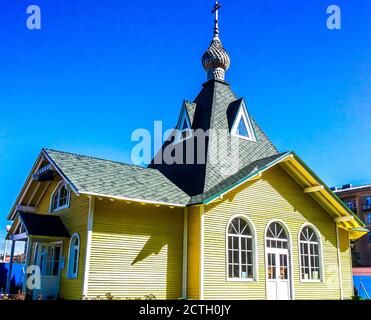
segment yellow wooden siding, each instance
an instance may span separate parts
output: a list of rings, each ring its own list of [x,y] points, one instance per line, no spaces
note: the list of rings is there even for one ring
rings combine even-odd
[[[200,298],[200,207],[188,207],[188,254],[187,295],[188,299],[197,300]]]
[[[238,188],[226,196],[222,202],[211,204],[205,208],[204,229],[204,299],[266,299],[266,277],[264,235],[266,226],[273,219],[281,219],[288,227],[292,244],[292,265],[295,299],[340,299],[335,224],[329,214],[322,209],[313,199],[310,195],[304,193],[297,183],[280,167],[274,167],[265,173],[262,179],[254,182],[250,182]],[[258,282],[232,282],[226,280],[226,227],[230,218],[237,214],[246,215],[253,222],[257,235],[258,265]],[[308,222],[314,224],[320,232],[322,239],[324,270],[324,281],[317,283],[300,282],[298,244],[298,234],[301,227]],[[343,278],[351,278],[349,253],[342,249],[343,265],[348,267],[342,269]],[[344,291],[349,293],[351,289],[348,281],[343,281]]]
[[[143,298],[147,295],[155,295],[157,299],[177,299],[181,297],[183,236],[183,209],[163,207],[157,207],[153,205],[127,204],[122,201],[111,202],[107,200],[96,201],[93,226],[89,279],[88,298],[103,296],[108,293],[121,298]]]
[[[59,216],[66,227],[71,236],[75,233],[78,233],[80,237],[80,247],[78,275],[77,279],[68,279],[67,274],[69,243],[70,239],[66,239],[63,243],[63,255],[65,258],[65,267],[61,272],[60,295],[62,299],[80,300],[82,296],[86,249],[87,229],[89,206],[89,201],[88,197],[83,195],[77,196],[71,191],[71,196],[70,207],[68,208],[51,214]],[[43,214],[49,214],[50,202],[51,196],[59,182],[57,180],[50,185],[38,207],[36,212]]]

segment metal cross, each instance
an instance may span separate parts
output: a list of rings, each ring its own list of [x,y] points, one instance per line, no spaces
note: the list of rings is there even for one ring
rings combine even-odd
[[[216,13],[215,14],[215,20],[218,21],[218,12],[221,7],[221,4],[218,3],[218,1],[216,1],[215,5],[212,11],[212,14]]]
[[[219,9],[221,8],[221,4],[218,3],[218,1],[216,1],[215,5],[212,11],[212,14],[216,13],[215,14],[215,21],[214,36],[217,37],[218,37],[219,33]]]

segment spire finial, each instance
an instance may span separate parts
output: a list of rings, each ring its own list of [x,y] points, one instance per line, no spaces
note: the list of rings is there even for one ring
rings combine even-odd
[[[221,8],[221,4],[217,3],[219,2],[217,0],[212,11],[212,14],[216,13],[215,14],[215,18],[214,23],[215,21],[214,32],[214,37],[217,38],[219,37],[219,9]]]
[[[207,72],[207,80],[215,79],[224,80],[225,76],[225,72],[230,66],[230,58],[228,54],[223,47],[219,37],[219,10],[221,7],[217,0],[212,11],[213,15],[215,12],[215,17],[214,36],[210,45],[208,49],[204,54],[202,58],[202,63],[204,68]]]

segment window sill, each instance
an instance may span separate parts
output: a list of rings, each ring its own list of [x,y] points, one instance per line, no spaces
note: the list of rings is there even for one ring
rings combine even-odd
[[[301,279],[300,282],[305,283],[323,283],[323,281],[321,280],[314,280],[306,279],[308,280],[304,279]]]
[[[71,206],[69,205],[65,205],[67,206],[60,207],[54,210],[51,210],[50,213],[56,213],[63,210],[67,209]]]
[[[257,142],[256,139],[247,137],[245,136],[238,135],[236,134],[232,134],[231,136],[244,140],[245,140],[253,142]]]
[[[229,282],[258,282],[258,281],[254,279],[250,279],[234,278],[227,278],[226,281]]]

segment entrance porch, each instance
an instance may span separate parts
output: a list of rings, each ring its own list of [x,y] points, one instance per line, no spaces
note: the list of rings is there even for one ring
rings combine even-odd
[[[23,271],[22,293],[34,300],[53,300],[58,298],[60,283],[60,274],[65,262],[63,256],[63,242],[69,238],[69,234],[59,217],[57,216],[19,212],[6,238],[11,241],[11,254],[9,270],[6,289],[6,293],[10,295],[10,285],[15,247],[16,241],[21,241],[25,242],[25,265]]]

